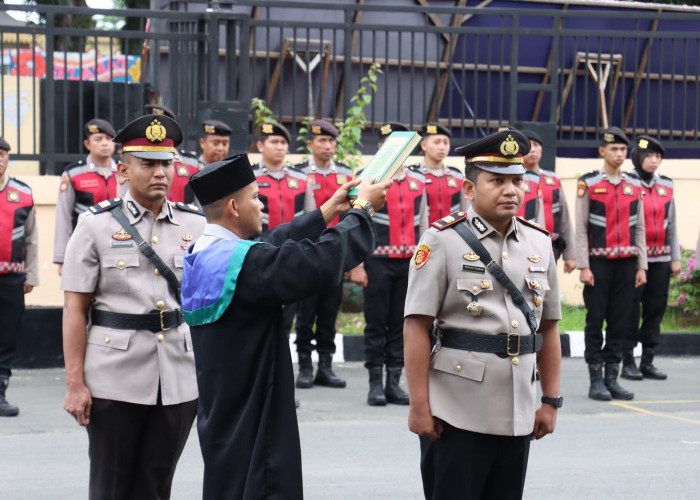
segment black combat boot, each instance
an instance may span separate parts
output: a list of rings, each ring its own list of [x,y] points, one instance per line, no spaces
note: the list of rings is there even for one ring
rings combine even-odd
[[[610,401],[613,397],[606,387],[603,381],[603,364],[590,364],[588,365],[590,380],[590,387],[588,397],[595,400],[604,401]]]
[[[629,400],[634,399],[634,394],[620,386],[617,380],[619,371],[619,363],[606,363],[605,368],[605,385],[614,399]]]
[[[342,388],[346,387],[346,381],[336,376],[332,370],[332,353],[319,353],[319,360],[316,375],[313,381],[313,384],[318,385],[337,388]]]
[[[631,350],[628,351],[623,351],[622,360],[623,358],[623,364],[621,372],[619,377],[631,380],[643,380],[643,375],[637,367],[635,363],[633,354]]]
[[[652,348],[643,348],[643,351],[640,366],[640,375],[646,378],[654,379],[659,380],[664,380],[667,378],[667,374],[654,366],[653,364],[654,352]]]
[[[6,389],[9,383],[9,377],[5,376],[0,376],[0,416],[16,416],[19,412],[19,408],[7,402],[5,395]]]
[[[385,395],[382,383],[382,366],[378,367],[372,367],[368,368],[369,374],[369,389],[367,401],[368,405],[373,406],[385,406],[387,403],[387,399]]]
[[[313,368],[310,353],[302,352],[298,352],[298,358],[299,372],[296,381],[296,388],[311,388],[313,385]]]
[[[384,392],[386,398],[386,402],[399,405],[409,405],[409,395],[399,386],[399,382],[402,371],[402,367],[390,367],[386,366],[386,383]]]

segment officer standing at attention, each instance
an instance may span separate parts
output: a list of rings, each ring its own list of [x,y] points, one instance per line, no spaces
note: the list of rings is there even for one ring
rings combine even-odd
[[[680,266],[681,254],[678,239],[674,197],[674,185],[671,179],[657,173],[666,150],[659,141],[647,135],[641,135],[637,139],[631,153],[631,158],[635,169],[628,174],[639,180],[641,186],[646,234],[646,244],[648,267],[646,284],[638,288],[635,292],[629,325],[623,345],[623,365],[620,377],[632,380],[640,380],[644,378],[663,380],[668,377],[665,373],[653,365],[654,351],[660,340],[660,325],[667,307],[670,278],[680,275]],[[636,367],[632,350],[641,339],[643,349],[640,366]],[[640,329],[639,325],[640,309],[642,313],[642,324]]]
[[[228,125],[218,120],[207,120],[201,123],[201,133],[199,143],[202,152],[199,158],[200,162],[205,165],[222,160],[228,156],[230,142],[230,138],[232,131]]]
[[[563,401],[559,396],[561,354],[558,325],[561,316],[556,265],[547,231],[514,216],[522,202],[523,157],[529,150],[529,140],[518,131],[505,129],[456,150],[466,158],[464,189],[471,208],[437,220],[421,239],[411,263],[404,327],[406,369],[410,398],[409,429],[420,435],[422,479],[426,499],[482,498],[513,499],[522,497],[531,439],[539,439],[554,431],[558,409]],[[543,396],[540,408],[536,403],[536,375],[539,370]],[[432,352],[428,329],[434,325],[436,339]]]
[[[0,416],[17,416],[20,408],[7,402],[5,394],[12,374],[11,369],[19,334],[20,322],[25,309],[24,295],[31,292],[38,283],[38,234],[34,204],[31,187],[7,174],[10,146],[4,138],[0,137],[0,316],[4,325],[0,329]]]
[[[383,406],[388,403],[409,405],[409,395],[400,387],[399,383],[404,363],[403,348],[403,313],[408,282],[409,264],[420,236],[428,229],[428,216],[425,178],[419,169],[411,170],[401,167],[394,176],[391,186],[387,192],[386,206],[374,213],[373,220],[377,241],[377,246],[370,257],[361,265],[351,271],[350,280],[363,287],[363,303],[366,326],[364,331],[365,365],[369,373],[369,388],[367,403],[371,406]],[[385,131],[387,136],[398,128],[395,124],[385,123],[379,127],[380,141]],[[383,366],[386,366],[386,381],[383,383]]]
[[[177,122],[164,115],[144,115],[128,124],[114,139],[124,146],[118,173],[128,180],[129,190],[125,197],[107,200],[93,207],[81,217],[68,246],[61,287],[65,292],[63,335],[67,388],[64,407],[88,431],[90,466],[90,498],[169,498],[176,465],[188,437],[196,412],[198,396],[191,337],[180,306],[180,286],[185,248],[202,233],[205,223],[201,213],[182,203],[172,203],[165,199],[173,177],[173,158],[183,135]]]
[[[417,165],[406,167],[411,170],[422,174],[425,178],[426,191],[429,211],[429,224],[455,211],[466,209],[466,201],[462,189],[462,183],[463,177],[462,172],[455,168],[446,166],[443,162],[449,153],[450,147],[451,132],[448,128],[438,123],[428,123],[423,126],[420,133],[423,138],[419,146],[424,154],[424,159]]]
[[[624,337],[629,326],[635,289],[646,283],[647,260],[646,255],[644,210],[639,179],[620,171],[626,157],[629,140],[620,128],[611,127],[602,131],[599,153],[604,163],[602,170],[590,172],[579,178],[577,186],[576,215],[576,259],[581,281],[584,285],[583,298],[587,310],[584,334],[585,346],[584,356],[589,370],[590,381],[589,398],[608,402],[611,398],[629,400],[635,395],[619,385],[618,376]],[[602,328],[605,319],[607,326],[604,347]]]
[[[184,150],[178,150],[173,164],[174,170],[174,175],[168,196],[168,200],[175,202],[190,203],[197,203],[195,196],[188,184],[189,177],[203,168],[203,164],[199,160],[195,154],[189,153]],[[176,121],[178,120],[174,112],[166,106],[161,104],[147,104],[144,109],[146,114],[165,115]]]
[[[574,227],[569,213],[567,201],[559,178],[555,172],[541,169],[539,165],[542,155],[542,140],[538,133],[531,130],[520,131],[529,139],[531,147],[529,153],[523,157],[523,165],[526,169],[525,180],[533,182],[537,188],[542,201],[543,225],[550,233],[552,239],[555,258],[558,259],[563,253],[564,259],[564,271],[570,274],[576,267],[576,259],[574,241]],[[526,219],[530,219],[527,215],[523,215]]]
[[[125,180],[119,177],[116,164],[112,157],[115,150],[115,144],[112,140],[116,134],[111,124],[104,120],[96,118],[87,122],[84,127],[84,147],[90,152],[85,160],[67,166],[61,176],[56,206],[53,263],[58,264],[58,271],[61,275],[66,246],[77,223],[78,217],[91,206],[116,196],[121,196],[126,191]]]
[[[329,387],[344,388],[347,382],[336,376],[332,369],[332,358],[335,351],[335,324],[342,300],[342,282],[321,293],[309,296],[300,302],[297,314],[297,336],[296,341],[298,357],[299,373],[296,382],[297,388],[310,388],[315,384]],[[314,120],[309,123],[308,132],[311,139],[307,140],[307,145],[312,154],[309,160],[293,166],[307,177],[307,189],[312,192],[316,207],[320,207],[343,185],[353,177],[352,169],[333,160],[336,147],[336,138],[340,133],[331,123],[321,120]],[[311,354],[314,347],[318,353],[319,358],[317,372],[314,378]],[[328,226],[336,225],[339,219],[335,219]],[[314,322],[317,328],[314,333]]]

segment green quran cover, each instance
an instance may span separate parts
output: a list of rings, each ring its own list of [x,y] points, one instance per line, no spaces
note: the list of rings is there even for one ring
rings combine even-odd
[[[358,177],[364,180],[376,177],[375,184],[392,178],[422,138],[417,132],[411,131],[393,131],[385,140],[381,147],[362,171]],[[349,191],[349,197],[357,197],[360,188],[356,187]]]

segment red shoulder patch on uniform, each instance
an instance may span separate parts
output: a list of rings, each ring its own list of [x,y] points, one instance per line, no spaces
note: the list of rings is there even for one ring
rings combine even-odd
[[[551,234],[543,227],[538,224],[535,223],[527,220],[522,217],[518,216],[517,218],[519,222],[523,223],[523,224],[533,228],[547,235]]]
[[[465,211],[460,211],[451,214],[438,220],[433,222],[432,226],[440,230],[450,227],[466,219],[467,215]]]

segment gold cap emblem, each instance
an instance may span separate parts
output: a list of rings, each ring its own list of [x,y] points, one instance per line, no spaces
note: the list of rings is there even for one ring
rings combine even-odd
[[[153,108],[152,110],[152,114],[163,115],[165,114],[164,110],[160,108]]]
[[[614,134],[610,133],[605,133],[604,136],[604,141],[610,143],[614,142],[615,138],[614,139]]]
[[[167,134],[166,128],[162,125],[160,121],[155,118],[147,128],[145,132],[146,138],[151,142],[161,142],[166,138]]]
[[[517,155],[519,151],[519,146],[517,142],[513,138],[511,134],[508,134],[505,140],[501,143],[500,147],[500,151],[503,156],[510,157]]]
[[[88,127],[88,131],[90,134],[94,134],[99,133],[99,129],[97,125],[89,125]]]
[[[390,124],[386,124],[382,126],[381,125],[380,131],[382,135],[389,135],[392,131],[391,125]]]
[[[204,132],[208,134],[215,134],[216,130],[214,126],[209,124],[205,124],[204,128]]]
[[[272,124],[266,123],[265,122],[262,126],[262,133],[265,134],[272,134],[273,132],[273,128]]]
[[[646,149],[648,146],[648,140],[646,139],[640,139],[638,142],[638,144],[639,148],[644,149]]]
[[[433,125],[427,125],[426,128],[426,133],[429,134],[437,134],[437,126]]]
[[[312,133],[312,134],[319,135],[321,134],[321,127],[317,125],[312,125],[311,129]]]

